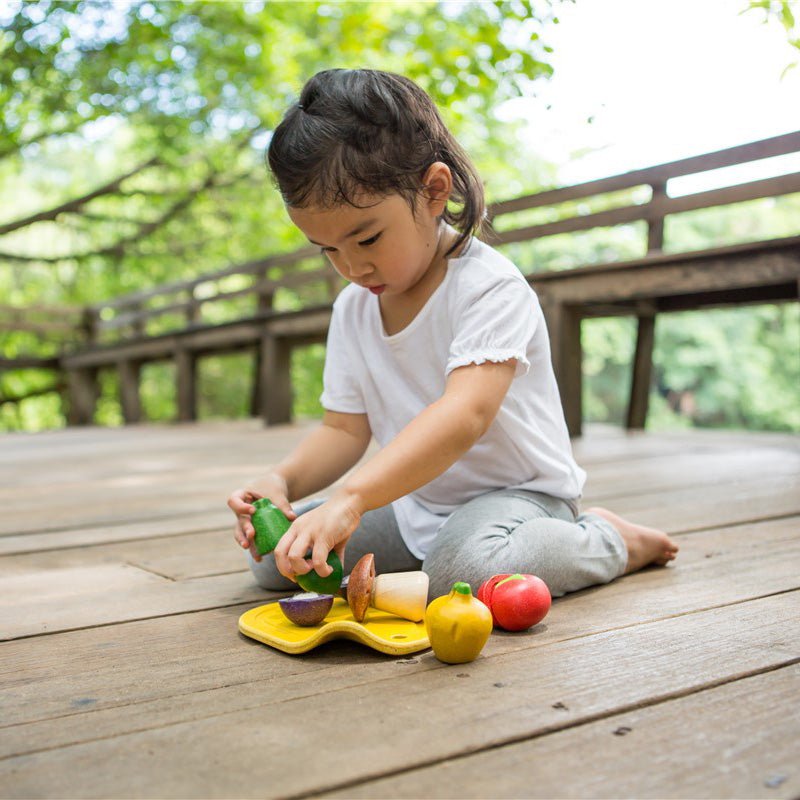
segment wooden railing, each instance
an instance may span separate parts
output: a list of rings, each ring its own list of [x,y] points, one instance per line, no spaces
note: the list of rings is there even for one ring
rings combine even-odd
[[[293,252],[265,257],[208,274],[69,311],[81,317],[58,361],[70,379],[72,422],[88,422],[93,414],[97,368],[111,365],[120,371],[122,404],[127,421],[139,419],[138,376],[141,363],[164,358],[174,359],[178,367],[179,419],[195,418],[195,362],[202,354],[250,347],[256,353],[253,409],[271,422],[286,422],[290,415],[289,353],[294,346],[325,339],[332,301],[343,284],[315,248],[305,247]],[[682,296],[684,308],[723,302],[724,266],[717,266],[712,290],[699,284],[690,290],[681,288],[681,258],[690,269],[703,270],[710,260],[663,253],[665,217],[684,212],[800,192],[800,172],[677,197],[668,196],[667,184],[671,179],[800,151],[800,131],[782,136],[571,186],[550,190],[493,204],[488,211],[489,225],[484,238],[499,247],[555,235],[644,221],[647,227],[646,256],[637,261],[647,276],[636,291],[617,291],[598,304],[585,294],[575,295],[576,279],[588,272],[615,286],[630,282],[632,262],[596,265],[553,273],[530,272],[527,277],[540,294],[553,341],[555,365],[572,433],[580,432],[580,322],[583,317],[610,314],[634,314],[640,322],[627,427],[643,427],[646,414],[655,315]],[[756,272],[750,282],[739,277],[726,302],[769,301],[796,297],[795,258],[797,243],[787,239],[780,269]],[[518,218],[536,210],[558,214],[559,204],[570,204],[561,218],[526,225]],[[622,192],[622,205],[598,211],[574,208],[576,201],[615,202],[615,192]],[[763,242],[736,251],[737,264],[752,250],[753,265],[763,254]],[[292,291],[294,306],[299,295],[307,295],[298,308],[276,301],[282,291]],[[10,324],[33,325],[27,310],[15,309]],[[652,280],[676,263],[668,288]],[[636,187],[650,187],[641,203],[631,203]],[[49,315],[39,330],[64,323]],[[598,302],[607,295],[594,284]]]
[[[571,186],[538,193],[495,204],[490,209],[491,220],[520,211],[544,207],[552,207],[562,203],[644,186],[650,187],[651,195],[647,202],[579,215],[543,224],[508,229],[496,234],[494,241],[499,245],[603,227],[615,226],[643,220],[648,222],[647,251],[660,251],[664,241],[664,221],[667,215],[793,193],[800,191],[800,172],[674,198],[667,197],[666,184],[672,179],[800,151],[800,131],[769,139]]]

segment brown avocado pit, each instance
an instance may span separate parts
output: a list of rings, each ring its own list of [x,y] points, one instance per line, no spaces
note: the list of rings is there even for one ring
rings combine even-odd
[[[329,612],[333,604],[333,595],[327,594],[320,594],[312,592],[294,594],[292,597],[280,599],[278,602],[282,612],[291,622],[299,626],[308,627],[318,625]]]
[[[375,577],[374,554],[368,552],[356,564],[350,574],[346,589],[347,601],[355,620],[359,622],[363,621],[369,606]]]

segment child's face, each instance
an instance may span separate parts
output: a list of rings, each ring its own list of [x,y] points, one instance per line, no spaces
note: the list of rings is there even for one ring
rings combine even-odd
[[[330,209],[313,208],[287,208],[290,218],[312,243],[319,245],[338,273],[347,280],[388,298],[400,296],[414,288],[437,261],[437,248],[440,232],[438,217],[443,211],[444,202],[419,195],[415,216],[406,200],[399,194],[381,198],[368,198],[361,203],[364,208],[343,205]]]

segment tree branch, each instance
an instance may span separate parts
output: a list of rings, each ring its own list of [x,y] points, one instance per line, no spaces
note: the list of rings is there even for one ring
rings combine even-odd
[[[76,211],[95,198],[115,192],[119,188],[120,184],[129,178],[160,162],[159,157],[153,157],[135,168],[129,172],[118,177],[108,183],[89,193],[53,208],[0,226],[0,236],[41,221],[52,221],[61,214]]]
[[[72,120],[70,124],[59,130],[46,130],[39,133],[26,140],[9,145],[0,149],[0,159],[4,159],[17,154],[25,147],[39,142],[50,137],[63,135],[77,131],[86,124],[92,121],[108,116],[108,112],[104,110],[90,116]]]
[[[141,224],[134,233],[119,240],[113,244],[96,250],[83,253],[52,257],[45,257],[25,256],[9,253],[0,252],[0,260],[23,262],[33,262],[53,264],[68,260],[82,261],[92,257],[107,256],[124,257],[127,246],[148,236],[158,229],[166,224],[186,208],[205,190],[215,185],[219,173],[211,172],[202,183],[168,208],[162,215],[151,221]]]

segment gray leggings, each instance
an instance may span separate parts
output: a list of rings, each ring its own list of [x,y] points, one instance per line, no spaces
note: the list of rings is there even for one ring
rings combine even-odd
[[[538,575],[546,583],[554,597],[613,580],[624,572],[627,562],[627,549],[618,531],[603,518],[592,514],[576,515],[568,502],[544,494],[508,488],[476,497],[454,512],[439,531],[424,561],[420,561],[407,548],[401,536],[391,505],[365,513],[346,547],[344,569],[347,575],[364,553],[374,553],[377,573],[424,570],[430,577],[429,600],[450,592],[454,581],[467,581],[475,593],[483,581],[496,574],[518,572]],[[259,585],[266,589],[281,591],[297,590],[297,586],[279,573],[271,556],[266,556],[258,564],[248,555],[251,568]],[[295,509],[299,515],[324,501],[314,501]]]

